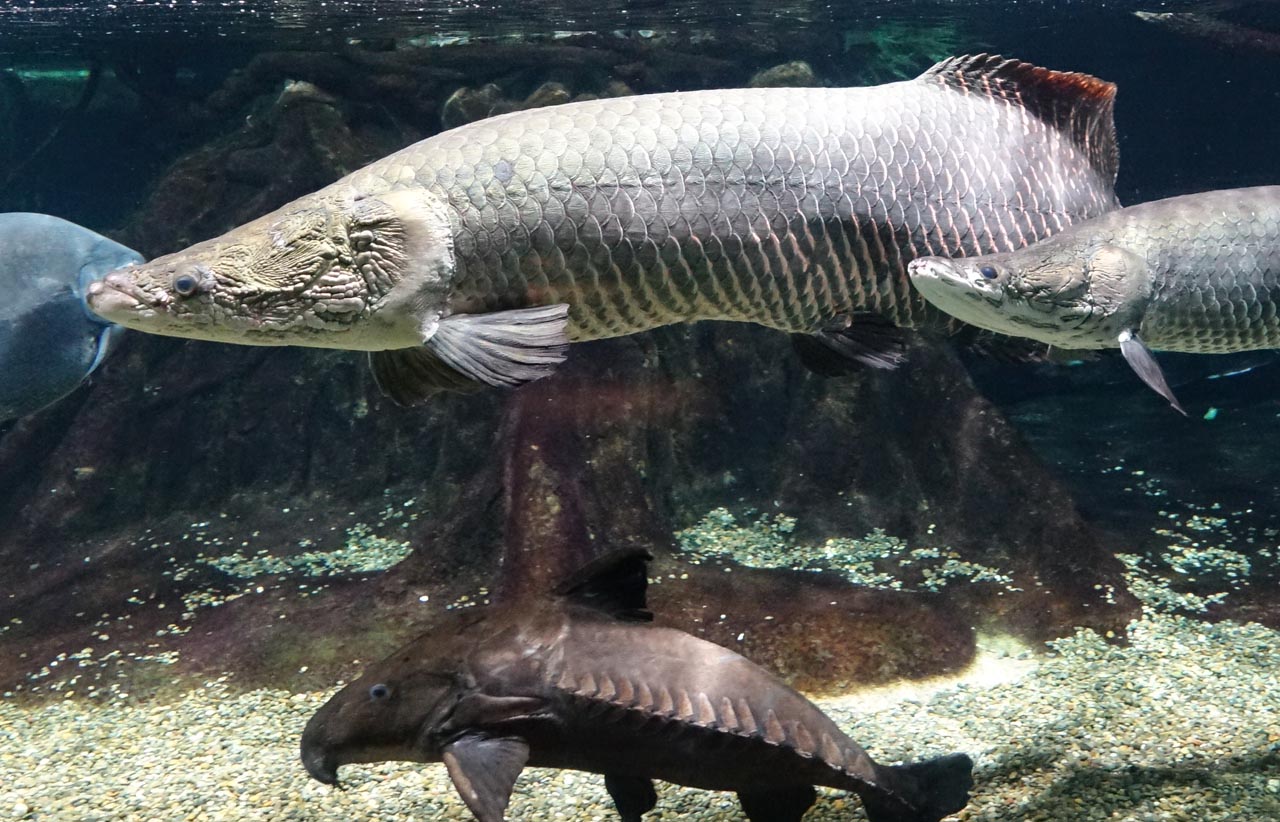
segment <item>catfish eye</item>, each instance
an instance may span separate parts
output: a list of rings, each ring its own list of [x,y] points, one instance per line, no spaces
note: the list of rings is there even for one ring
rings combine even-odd
[[[172,285],[175,292],[179,295],[185,297],[190,296],[195,293],[199,286],[199,280],[191,274],[183,273],[174,277]]]
[[[372,686],[369,690],[370,698],[375,701],[382,701],[388,698],[391,692],[390,688],[384,684],[380,683]]]
[[[997,270],[992,266],[988,265],[984,265],[979,268],[980,275],[987,279],[993,279],[997,278],[998,274]]]

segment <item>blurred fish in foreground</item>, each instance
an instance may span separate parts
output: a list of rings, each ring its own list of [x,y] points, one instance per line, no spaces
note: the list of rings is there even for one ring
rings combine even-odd
[[[1179,12],[1154,12],[1136,11],[1135,16],[1142,20],[1184,35],[1198,38],[1225,48],[1271,54],[1280,54],[1280,34],[1231,23],[1201,13]]]
[[[0,286],[6,298],[0,303],[0,421],[21,417],[46,407],[74,390],[100,363],[120,329],[89,311],[83,297],[88,284],[120,266],[144,261],[140,254],[94,232],[59,218],[38,213],[0,213]]]

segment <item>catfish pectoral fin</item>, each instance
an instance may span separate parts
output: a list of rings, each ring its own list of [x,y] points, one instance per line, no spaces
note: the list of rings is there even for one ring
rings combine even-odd
[[[1151,352],[1135,332],[1125,331],[1120,334],[1119,343],[1122,355],[1143,382],[1167,400],[1175,410],[1187,417],[1187,413],[1182,407],[1169,387],[1160,367]]]
[[[836,321],[814,333],[808,334],[795,333],[791,335],[793,346],[804,365],[813,372],[823,376],[837,376],[855,373],[864,368],[895,369],[907,359],[904,331],[879,315],[859,313]]]
[[[799,822],[816,800],[816,792],[812,785],[799,785],[792,788],[759,792],[739,792],[738,797],[744,812],[750,822]]]
[[[468,734],[443,747],[442,757],[451,779],[464,802],[479,822],[504,822],[505,814],[515,782],[528,759],[530,746],[520,738],[495,738]]]
[[[643,777],[615,774],[605,774],[605,787],[613,800],[622,822],[641,822],[642,815],[652,809],[657,804],[657,795],[652,780]]]
[[[425,341],[425,346],[442,361],[469,379],[489,385],[512,387],[547,376],[566,358],[569,341],[567,331],[569,305],[561,304],[480,314],[458,314],[442,318],[431,337]]]

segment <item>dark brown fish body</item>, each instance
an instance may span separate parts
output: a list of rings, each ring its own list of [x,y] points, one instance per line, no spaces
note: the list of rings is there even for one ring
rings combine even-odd
[[[1112,119],[1114,85],[1092,78],[984,55],[945,60],[916,80],[866,88],[731,89],[661,94],[580,102],[504,115],[447,131],[404,149],[222,237],[113,275],[89,297],[95,311],[126,326],[156,333],[250,344],[289,344],[371,351],[378,380],[397,401],[410,402],[433,389],[470,383],[515,384],[546,374],[563,358],[566,342],[626,334],[674,322],[710,319],[745,321],[810,335],[845,355],[878,364],[853,320],[869,313],[903,326],[945,321],[911,291],[904,265],[921,253],[951,256],[1013,250],[1117,206],[1113,189],[1117,160]]]
[[[643,560],[634,555],[603,571],[608,586],[617,587],[620,568],[632,574],[627,595],[599,594],[594,580],[565,596],[460,615],[455,626],[427,635],[375,667],[338,694],[312,718],[303,737],[302,758],[312,775],[334,783],[338,765],[380,759],[445,761],[465,801],[482,822],[501,820],[512,783],[523,764],[603,773],[624,819],[635,820],[653,804],[652,778],[706,789],[737,791],[751,820],[798,820],[813,801],[813,784],[858,792],[875,822],[933,822],[965,805],[970,782],[968,757],[952,756],[911,766],[881,767],[810,701],[738,654],[688,634],[637,620],[634,572],[643,573]],[[500,773],[516,758],[499,786],[477,789],[475,772]],[[604,603],[584,604],[603,595]]]
[[[708,789],[737,791],[770,786],[821,784],[850,789],[876,777],[867,755],[808,700],[738,654],[678,630],[600,618],[598,613],[574,607],[554,607],[543,628],[546,656],[532,660],[540,696],[558,707],[557,723],[534,722],[527,728],[528,738],[557,744],[531,745],[530,764],[608,773],[633,771],[638,759],[645,761],[646,776]],[[520,636],[516,648],[495,648],[494,654],[524,651],[528,636]],[[728,755],[704,756],[719,747]],[[510,617],[527,624],[526,613]]]

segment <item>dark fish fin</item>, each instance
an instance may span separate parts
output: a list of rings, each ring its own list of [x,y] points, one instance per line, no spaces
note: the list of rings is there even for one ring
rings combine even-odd
[[[953,57],[938,63],[923,74],[919,80],[937,82],[966,93],[990,96],[1022,108],[1067,135],[1088,158],[1095,170],[1108,181],[1114,183],[1118,169],[1119,153],[1113,117],[1116,88],[1114,84],[1083,73],[1057,71],[997,55],[979,54]]]
[[[527,718],[545,709],[546,705],[545,701],[536,697],[520,696],[500,696],[476,692],[459,699],[449,719],[452,726],[460,727],[491,726],[500,723]]]
[[[642,815],[652,809],[657,804],[657,795],[651,779],[629,775],[605,774],[605,786],[614,803],[622,822],[641,822]]]
[[[745,814],[750,822],[799,822],[816,800],[816,792],[812,785],[801,785],[791,788],[757,792],[738,792],[738,798]]]
[[[371,352],[368,360],[376,382],[383,394],[402,406],[410,406],[422,401],[438,391],[466,392],[477,390],[481,385],[453,369],[427,348],[410,348]]]
[[[558,586],[553,593],[617,618],[632,621],[651,621],[653,617],[646,606],[647,564],[653,557],[649,551],[639,548],[628,548],[609,552],[584,566]]]
[[[869,822],[938,822],[945,817],[958,812],[968,804],[970,791],[973,786],[972,761],[967,755],[957,753],[913,764],[880,768],[889,784],[890,793],[868,790],[860,794]]]
[[[1161,369],[1151,352],[1135,332],[1125,331],[1119,337],[1120,350],[1125,359],[1145,384],[1167,400],[1175,410],[1187,417],[1187,413],[1182,407],[1169,387]]]
[[[524,740],[516,738],[494,738],[468,734],[444,746],[442,757],[452,781],[464,802],[479,822],[503,822],[515,782],[529,757],[529,746]]]
[[[794,348],[802,363],[812,372],[825,376],[839,376],[857,372],[865,368],[895,369],[905,361],[905,339],[903,330],[877,313],[860,313],[851,316],[839,318],[813,334],[793,333],[791,337]]]
[[[1026,338],[1010,336],[977,328],[967,325],[951,338],[964,351],[973,355],[1003,363],[1045,363],[1062,364],[1078,361],[1093,361],[1099,358],[1097,350],[1085,350],[1065,349]]]
[[[470,379],[492,386],[515,386],[547,376],[565,359],[569,342],[567,331],[569,305],[561,304],[479,314],[458,314],[442,318],[424,346],[446,364]]]

